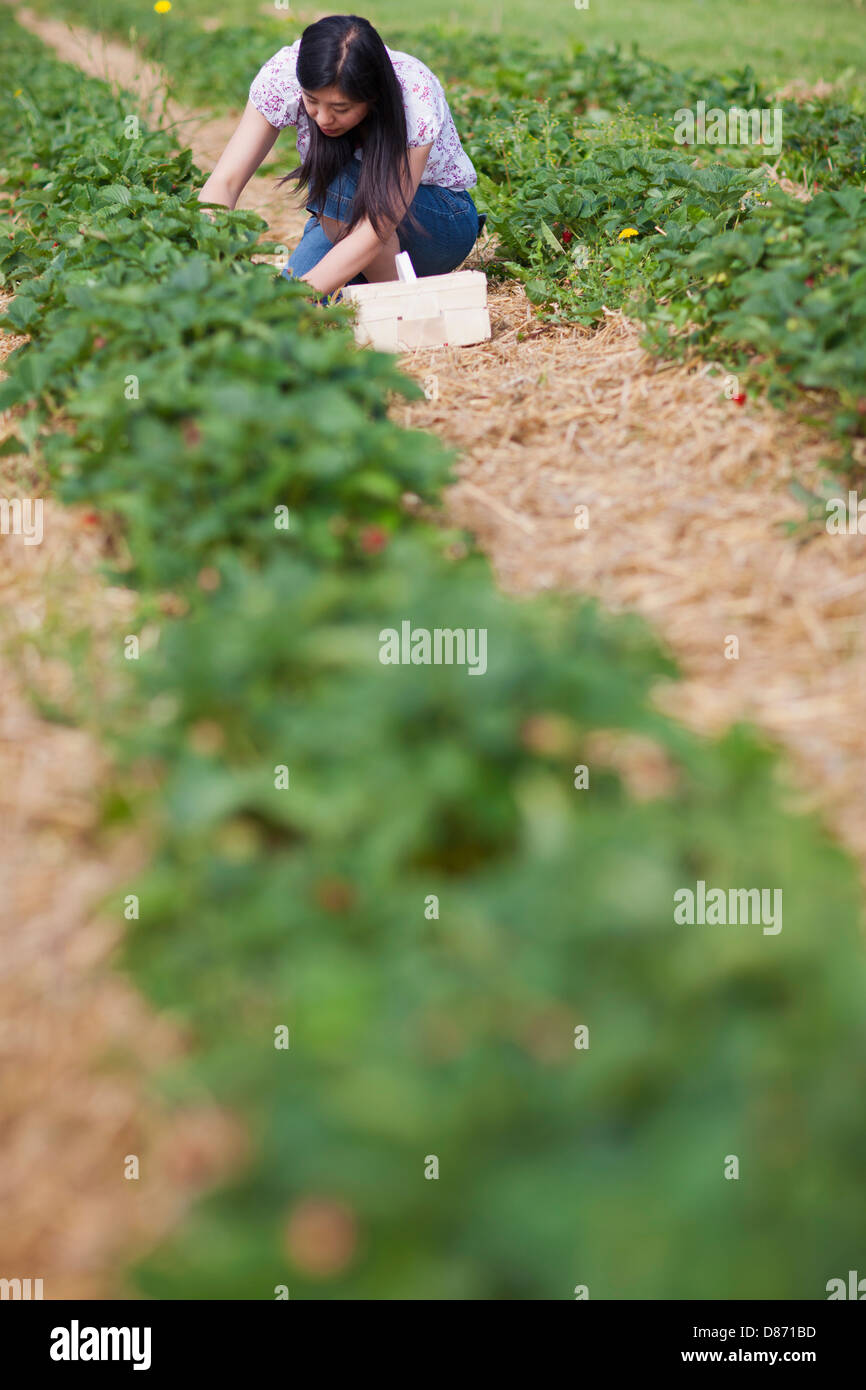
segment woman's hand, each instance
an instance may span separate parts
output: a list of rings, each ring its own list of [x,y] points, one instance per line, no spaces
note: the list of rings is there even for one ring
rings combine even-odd
[[[371,271],[368,278],[374,281],[397,279],[394,258],[400,249],[395,224],[389,225],[386,237],[380,237],[367,219],[363,219],[349,235],[339,242],[302,278],[320,293],[329,294],[342,287],[358,273]],[[407,207],[411,204],[421,180],[432,144],[409,148],[409,181],[403,189]]]
[[[338,243],[314,266],[301,279],[321,294],[330,294],[343,287],[381,252],[383,244],[369,220],[365,218],[351,233]],[[392,234],[393,242],[397,243],[396,235]]]

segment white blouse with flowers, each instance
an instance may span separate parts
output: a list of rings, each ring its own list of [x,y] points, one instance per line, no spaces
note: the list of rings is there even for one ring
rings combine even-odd
[[[473,165],[463,149],[441,84],[435,74],[419,60],[407,54],[387,49],[403,95],[409,148],[433,144],[420,182],[460,190],[473,187],[477,182],[477,175]],[[309,122],[296,72],[300,42],[299,38],[293,45],[283,47],[262,66],[249,88],[249,99],[270,124],[278,128],[296,126],[299,158],[304,159],[309,145]],[[361,159],[361,150],[355,150],[355,157]]]

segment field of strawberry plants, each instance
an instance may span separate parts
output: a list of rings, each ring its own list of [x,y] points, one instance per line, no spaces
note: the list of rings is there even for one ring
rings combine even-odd
[[[866,432],[866,119],[862,93],[777,101],[748,66],[724,74],[696,68],[678,72],[647,56],[572,42],[551,51],[531,43],[424,28],[388,34],[392,46],[413,50],[444,76],[466,147],[480,175],[479,200],[498,241],[500,273],[523,280],[530,300],[555,322],[595,323],[607,308],[624,307],[647,323],[648,342],[659,352],[700,350],[783,407],[797,393],[816,392],[837,436],[855,440]],[[144,10],[131,26],[128,7],[117,0],[88,0],[74,15],[139,44],[146,55],[166,64],[185,100],[239,106],[264,53],[294,38],[303,26],[260,16],[240,25],[229,10],[221,24],[204,29],[198,13],[167,17]],[[700,99],[710,108],[778,109],[784,138],[777,158],[759,145],[685,147],[674,142],[677,110],[693,108]],[[766,163],[816,196],[804,203],[782,192],[766,172]]]
[[[866,431],[866,188],[866,117],[831,100],[778,103],[784,137],[776,172],[815,193],[809,202],[795,200],[767,178],[762,146],[702,147],[696,154],[675,143],[675,112],[705,100],[707,107],[773,107],[748,69],[725,80],[670,74],[647,62],[599,63],[588,81],[580,54],[538,73],[537,98],[469,96],[462,106],[492,225],[501,241],[506,272],[525,280],[529,297],[560,320],[595,321],[606,307],[625,307],[648,323],[650,342],[660,351],[695,348],[723,359],[782,401],[805,389],[829,390],[838,403],[836,427],[856,436]]]
[[[677,671],[644,624],[565,597],[519,602],[501,596],[470,537],[441,526],[436,509],[453,460],[431,435],[399,429],[386,412],[393,393],[421,394],[383,355],[357,352],[342,309],[322,310],[253,256],[265,224],[251,212],[201,214],[201,171],[159,130],[126,138],[127,101],[52,57],[2,9],[0,287],[14,295],[0,326],[29,338],[6,362],[0,409],[14,411],[16,436],[3,449],[27,478],[44,470],[57,497],[104,512],[113,534],[112,578],[138,590],[138,626],[160,628],[139,659],[97,670],[84,632],[61,640],[78,682],[61,705],[34,689],[44,715],[94,728],[115,758],[104,827],[142,826],[155,845],[148,868],[105,906],[116,919],[135,894],[121,965],[154,1006],[185,1023],[189,1052],[159,1080],[176,1106],[206,1093],[241,1117],[252,1142],[247,1168],[128,1275],[135,1294],[164,1298],[302,1298],[569,1299],[579,1283],[595,1298],[821,1298],[828,1277],[853,1266],[863,1249],[864,966],[855,869],[815,821],[785,808],[776,757],[748,727],[703,741],[654,708],[650,687]],[[801,143],[779,168],[826,189],[803,205],[772,189],[750,161],[686,160],[657,109],[703,97],[760,104],[748,70],[708,84],[641,58],[591,51],[529,56],[493,39],[464,44],[431,32],[411,45],[460,85],[455,101],[498,240],[501,273],[520,278],[543,314],[593,323],[607,306],[634,305],[658,342],[753,353],[774,384],[832,390],[843,430],[857,431],[864,362],[863,121],[854,110],[815,102],[790,113]],[[208,32],[182,20],[171,45],[147,13],[136,26],[147,51],[190,84],[196,43],[208,100],[235,100],[269,51],[269,21]],[[675,925],[673,893],[696,880],[780,888],[786,909],[779,935]],[[457,666],[381,665],[378,635],[409,619],[416,628],[486,630],[489,666],[479,681]],[[594,733],[611,729],[652,741],[672,773],[670,784],[645,801],[587,753]],[[129,37],[127,5],[78,5],[76,17]],[[332,1256],[302,1235],[312,1210]],[[743,1181],[722,1180],[728,1154],[740,1155]]]

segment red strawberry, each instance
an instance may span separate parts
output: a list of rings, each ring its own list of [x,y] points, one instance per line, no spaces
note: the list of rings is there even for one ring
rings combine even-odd
[[[732,397],[733,402],[738,405],[742,406],[746,403],[747,397],[745,393],[740,392],[740,393]]]
[[[375,554],[381,552],[388,544],[388,534],[383,528],[376,526],[367,526],[361,533],[360,540],[361,548],[368,554]]]
[[[573,238],[573,233],[570,229],[566,228],[562,233],[561,238],[562,242],[567,246]]]
[[[355,903],[356,897],[356,891],[353,885],[345,880],[336,877],[328,879],[319,880],[315,885],[315,895],[319,905],[329,912],[342,913],[349,911]]]
[[[806,278],[805,282],[805,286],[811,290],[814,286],[814,278],[810,276]]]
[[[88,511],[82,515],[82,524],[89,526],[96,526],[99,522],[99,514],[94,511]]]

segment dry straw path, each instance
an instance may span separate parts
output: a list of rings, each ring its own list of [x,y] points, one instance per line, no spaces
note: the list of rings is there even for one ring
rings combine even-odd
[[[433,430],[459,449],[458,481],[446,497],[451,519],[475,530],[504,587],[516,594],[554,588],[598,595],[610,608],[638,610],[656,627],[679,660],[686,679],[658,693],[668,708],[699,731],[716,732],[734,720],[751,719],[786,747],[802,798],[819,808],[866,869],[866,742],[860,708],[866,680],[866,580],[858,538],[812,535],[805,544],[784,534],[781,524],[802,514],[787,490],[793,477],[808,486],[821,475],[822,437],[789,414],[727,402],[706,368],[659,363],[641,350],[637,327],[617,312],[600,331],[540,326],[518,286],[491,291],[492,342],[473,348],[428,350],[403,359],[406,370],[437,388],[434,399],[394,407],[400,422]],[[92,920],[89,906],[142,853],[139,846],[102,846],[93,839],[102,765],[100,753],[85,734],[37,720],[8,667],[0,675],[0,808],[7,822],[2,859],[14,869],[12,922],[28,919],[27,935],[11,927],[0,999],[5,1018],[0,1055],[15,1062],[4,1108],[7,1136],[0,1157],[0,1224],[4,1267],[48,1277],[47,1296],[110,1294],[123,1254],[180,1218],[191,1192],[211,1179],[239,1143],[224,1118],[208,1110],[170,1125],[147,1098],[146,1071],[181,1043],[109,969],[113,930]],[[116,632],[130,595],[104,589],[94,576],[101,545],[98,527],[83,536],[73,514],[47,502],[44,546],[21,549],[4,578],[3,599],[13,631],[39,622],[48,595],[59,620]],[[66,23],[17,10],[19,21],[79,68],[137,92],[141,113],[174,125],[204,171],[214,167],[240,112],[212,116],[165,100],[163,75],[127,47]],[[305,218],[269,178],[256,177],[239,203],[267,218],[273,241],[295,244]],[[151,1145],[148,1183],[119,1182],[118,1156]],[[27,672],[42,685],[65,678],[62,671]],[[574,508],[589,508],[589,529],[575,530]],[[738,637],[739,660],[725,660],[725,640]],[[269,162],[284,168],[279,141]]]
[[[861,701],[866,681],[866,576],[859,537],[785,533],[784,522],[802,520],[803,510],[788,491],[793,478],[810,488],[825,475],[826,439],[795,418],[767,407],[739,407],[725,399],[708,369],[660,363],[640,349],[638,328],[617,312],[598,333],[551,328],[518,345],[516,329],[532,330],[530,311],[519,294],[493,296],[496,329],[492,344],[459,352],[444,350],[422,369],[438,376],[439,399],[401,408],[404,423],[434,429],[461,450],[460,482],[449,494],[452,517],[475,530],[504,587],[523,594],[549,588],[594,593],[612,610],[637,610],[653,624],[676,656],[686,679],[658,692],[666,708],[701,732],[717,732],[735,720],[752,720],[789,750],[802,805],[817,806],[866,869],[866,740]],[[575,530],[574,507],[589,508],[589,529]],[[739,659],[725,659],[727,637],[738,637]]]

